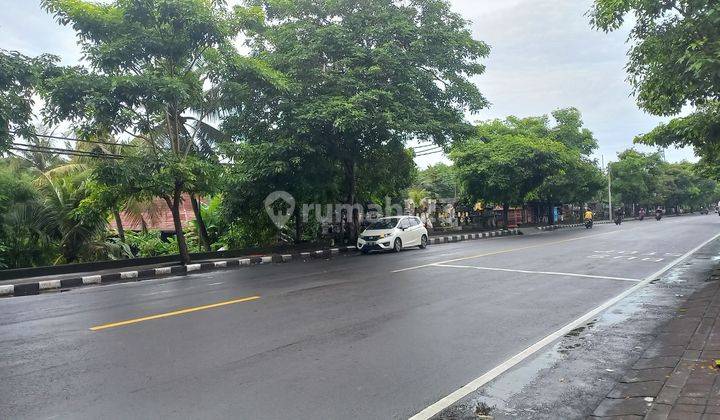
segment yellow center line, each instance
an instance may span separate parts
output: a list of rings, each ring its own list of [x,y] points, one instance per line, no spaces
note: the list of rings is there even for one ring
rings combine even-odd
[[[146,321],[176,316],[199,311],[221,307],[234,304],[257,300],[261,296],[254,296],[227,301],[201,306],[188,308],[149,316],[138,318],[112,323],[96,326],[90,328],[91,331],[97,331],[117,327],[138,323]]]

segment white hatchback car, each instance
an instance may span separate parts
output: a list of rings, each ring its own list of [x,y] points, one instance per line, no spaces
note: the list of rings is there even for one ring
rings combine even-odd
[[[398,216],[378,219],[371,224],[362,233],[358,239],[357,246],[363,254],[375,250],[392,250],[399,253],[403,248],[408,247],[417,246],[422,249],[426,248],[428,241],[428,234],[427,230],[420,219],[414,216]]]

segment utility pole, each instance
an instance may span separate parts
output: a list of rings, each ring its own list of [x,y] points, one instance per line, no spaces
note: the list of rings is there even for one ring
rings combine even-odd
[[[609,220],[611,221],[613,220],[612,205],[611,181],[610,165],[609,161],[607,166],[608,186],[608,190]],[[604,161],[604,155],[601,155],[601,164],[603,168],[605,168]]]
[[[612,221],[613,219],[612,201],[611,184],[612,186],[611,179],[610,163],[609,161],[607,170],[608,178],[608,190],[609,210],[609,220]]]

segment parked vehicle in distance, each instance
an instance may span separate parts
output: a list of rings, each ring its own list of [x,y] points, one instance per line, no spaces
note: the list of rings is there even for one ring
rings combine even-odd
[[[708,215],[709,214],[709,210],[708,207],[702,207],[700,210],[700,214],[704,215]]]
[[[378,251],[391,250],[395,252],[399,252],[404,248],[416,246],[422,249],[426,248],[428,241],[428,234],[427,230],[420,219],[414,216],[399,216],[395,217],[387,217],[379,219],[368,226],[366,230],[362,232],[357,242],[357,246],[364,255],[372,251]]]

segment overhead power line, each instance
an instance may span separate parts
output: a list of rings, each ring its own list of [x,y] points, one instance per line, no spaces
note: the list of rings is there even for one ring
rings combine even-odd
[[[415,157],[418,157],[430,155],[444,152],[444,150],[443,149],[438,147],[437,149],[433,150],[424,151],[421,153],[416,154]]]
[[[63,149],[48,147],[38,146],[16,143],[12,143],[8,150],[27,152],[46,153],[63,155],[76,156],[95,158],[118,159],[123,159],[123,156],[119,155],[103,153]]]
[[[440,147],[436,145],[428,145],[430,146],[413,147],[412,149],[416,152],[420,152],[420,153],[425,151],[434,149],[438,147]]]
[[[36,137],[52,139],[62,140],[87,143],[99,144],[115,146],[132,147],[137,147],[136,145],[124,143],[118,143],[108,142],[97,140],[86,140],[61,136],[50,135],[40,134],[33,134],[32,136]],[[17,135],[22,134],[15,131],[6,131],[11,134]]]

